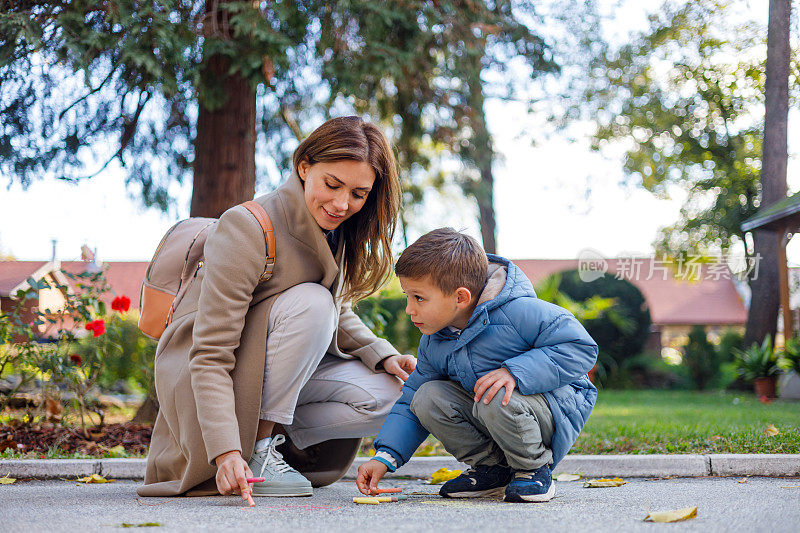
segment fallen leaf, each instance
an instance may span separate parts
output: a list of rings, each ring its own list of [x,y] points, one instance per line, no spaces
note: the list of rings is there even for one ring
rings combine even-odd
[[[745,477],[743,478],[739,480],[738,479],[738,483],[747,483],[749,478]]]
[[[0,484],[5,485],[11,484],[15,483],[16,479],[17,478],[11,478],[7,475],[1,478],[0,479]]]
[[[102,476],[98,474],[93,474],[90,476],[88,476],[75,480],[81,483],[108,483],[116,480],[111,479],[107,479]]]
[[[62,418],[63,406],[60,401],[50,398],[45,398],[45,403],[46,419],[58,421]]]
[[[107,449],[105,453],[111,458],[124,458],[128,456],[127,452],[122,444]]]
[[[6,441],[0,442],[0,452],[4,452],[3,451],[8,448],[16,449],[18,448],[18,444],[13,440],[9,436]]]
[[[775,436],[781,433],[779,431],[773,424],[770,424],[764,429],[763,434],[769,436]]]
[[[652,512],[647,515],[644,520],[645,521],[665,523],[681,521],[697,517],[697,507],[690,507],[676,510],[660,512]]]
[[[122,522],[121,527],[125,528],[138,527],[158,527],[163,525],[163,524],[155,522],[146,522],[144,523],[135,524],[129,523],[123,523]]]
[[[616,477],[611,479],[605,478],[588,480],[584,481],[584,488],[589,488],[618,487],[628,483],[620,478]]]
[[[447,468],[443,467],[433,473],[429,484],[438,484],[455,478],[459,476],[462,472],[461,470],[448,470]]]
[[[559,482],[568,482],[580,480],[582,476],[578,474],[560,473],[554,479]]]

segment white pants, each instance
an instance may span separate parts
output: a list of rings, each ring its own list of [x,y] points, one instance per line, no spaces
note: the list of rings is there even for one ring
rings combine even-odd
[[[338,310],[329,291],[320,285],[312,283],[304,283],[288,289],[277,297],[270,312],[260,418],[282,424],[297,447],[301,449],[326,440],[376,435],[394,403],[400,396],[400,379],[384,372],[374,372],[358,359],[348,360],[326,353],[333,337]]]

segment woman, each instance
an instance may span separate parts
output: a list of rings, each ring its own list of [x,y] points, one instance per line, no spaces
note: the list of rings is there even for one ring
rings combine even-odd
[[[142,496],[238,494],[249,500],[251,489],[244,479],[255,475],[269,478],[251,488],[254,495],[311,495],[311,483],[286,463],[276,448],[288,433],[295,451],[327,441],[375,434],[399,394],[400,382],[414,369],[414,357],[399,354],[387,341],[375,337],[350,308],[350,303],[375,291],[392,271],[390,245],[400,205],[399,183],[391,147],[380,129],[353,116],[328,120],[301,143],[293,155],[293,173],[275,192],[255,199],[267,212],[274,228],[276,256],[273,277],[260,283],[266,254],[265,236],[257,220],[241,205],[224,212],[205,243],[203,267],[173,315],[173,320],[161,337],[156,355],[156,387],[160,408],[151,440],[144,485],[137,490]]]

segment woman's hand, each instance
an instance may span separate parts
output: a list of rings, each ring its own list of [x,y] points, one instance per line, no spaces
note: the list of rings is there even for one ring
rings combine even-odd
[[[405,382],[408,378],[411,372],[413,372],[416,366],[416,359],[414,356],[406,354],[400,354],[396,355],[393,355],[383,360],[383,368],[389,373],[398,377]]]
[[[252,489],[245,479],[254,477],[252,472],[248,465],[244,460],[238,450],[234,450],[217,456],[215,460],[217,467],[216,482],[218,490],[222,495],[239,494],[251,507],[255,506],[252,496]]]
[[[374,459],[366,462],[359,466],[357,479],[356,481],[358,489],[365,495],[373,495],[377,494],[377,487],[378,483],[388,470],[388,467],[383,463]]]

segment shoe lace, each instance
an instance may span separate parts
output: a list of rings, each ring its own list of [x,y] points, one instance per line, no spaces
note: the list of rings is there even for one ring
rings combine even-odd
[[[266,450],[266,456],[258,476],[263,476],[264,471],[268,465],[280,474],[294,470],[288,463],[286,463],[281,453],[276,450],[276,447],[285,442],[285,435],[279,434],[272,438]]]
[[[515,478],[522,479],[533,479],[533,474],[525,472],[516,472],[515,474]]]

